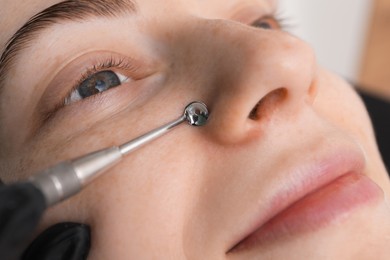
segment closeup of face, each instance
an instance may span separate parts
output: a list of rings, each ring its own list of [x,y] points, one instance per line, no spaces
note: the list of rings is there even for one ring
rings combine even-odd
[[[187,104],[196,100],[203,101],[210,110],[209,123],[196,129],[185,124],[132,154],[76,196],[49,209],[43,220],[41,229],[62,221],[82,222],[91,226],[92,240],[90,259],[225,259],[386,259],[390,253],[390,213],[387,199],[390,193],[389,179],[378,152],[370,120],[361,101],[351,86],[317,64],[313,50],[304,42],[286,32],[278,21],[276,1],[268,0],[136,0],[61,1],[55,0],[2,0],[0,31],[0,44],[2,53],[10,38],[18,32],[2,57],[0,68],[0,178],[6,183],[21,180],[56,163],[128,141],[179,117]]]

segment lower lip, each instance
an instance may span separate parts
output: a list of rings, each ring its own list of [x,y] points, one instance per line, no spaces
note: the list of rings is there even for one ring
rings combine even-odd
[[[242,241],[230,251],[235,252],[245,250],[249,250],[255,247],[274,242],[279,241],[284,238],[297,236],[297,235],[318,230],[329,225],[336,220],[340,220],[344,219],[355,209],[367,204],[370,204],[383,198],[383,192],[376,184],[367,177],[361,174],[350,173],[340,177],[327,185],[309,194],[286,209],[270,220],[260,228]]]

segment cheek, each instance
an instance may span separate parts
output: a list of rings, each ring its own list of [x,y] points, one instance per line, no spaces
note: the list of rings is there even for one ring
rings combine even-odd
[[[353,87],[338,77],[324,70],[320,70],[318,78],[318,93],[313,107],[327,120],[360,142],[363,142],[367,144],[371,144],[375,143],[374,135],[369,117],[364,105]]]
[[[387,174],[378,149],[370,118],[364,104],[354,89],[344,81],[333,75],[324,71],[320,71],[318,93],[314,107],[324,119],[328,121],[335,127],[353,139],[361,147],[365,154],[367,163],[366,174],[370,177],[387,192],[390,192],[390,185]]]
[[[92,226],[93,238],[93,248],[101,252],[119,256],[120,252],[124,255],[142,250],[142,246],[158,251],[180,245],[181,238],[181,231],[190,213],[187,209],[191,208],[198,191],[196,181],[202,171],[202,163],[205,159],[202,155],[200,145],[192,145],[200,142],[192,128],[183,127],[173,134],[169,133],[163,138],[156,140],[151,144],[144,147],[129,156],[120,164],[98,179],[77,196],[53,209],[49,213],[45,221],[45,226],[60,221],[74,221],[86,223]],[[170,236],[169,241],[163,237]]]

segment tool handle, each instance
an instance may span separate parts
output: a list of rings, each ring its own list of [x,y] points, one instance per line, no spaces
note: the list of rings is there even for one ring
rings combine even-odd
[[[102,174],[108,169],[120,161],[122,155],[118,147],[112,147],[85,155],[70,161],[65,161],[47,169],[41,173],[35,174],[29,179],[37,188],[41,190],[45,197],[47,206],[49,207],[78,193],[82,188],[90,183]]]
[[[44,195],[46,202],[47,208],[61,201],[74,195],[81,190],[82,186],[73,165],[70,161],[65,161],[45,170],[41,173],[37,174],[30,178],[31,183],[37,187]]]

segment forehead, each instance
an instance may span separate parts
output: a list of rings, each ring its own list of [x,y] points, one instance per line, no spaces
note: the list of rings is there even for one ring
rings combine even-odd
[[[59,0],[31,0],[27,1],[21,0],[2,0],[1,3],[2,8],[0,8],[0,32],[1,30],[0,39],[0,46],[3,47],[8,39],[15,33],[17,29],[23,26],[32,16],[50,6],[61,1]]]
[[[31,0],[27,1],[23,0],[2,0],[1,2],[2,8],[0,8],[0,50],[4,47],[8,39],[34,15],[51,6],[62,1],[60,0]],[[135,3],[142,9],[145,9],[164,6],[178,6],[186,8],[196,8],[196,11],[207,12],[211,9],[206,7],[230,8],[242,4],[260,3],[272,6],[276,6],[277,0],[206,0],[208,1],[200,0],[139,0]],[[108,3],[111,0],[107,0]]]

